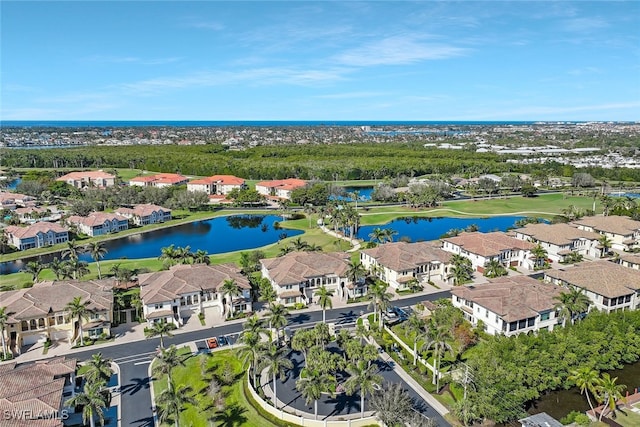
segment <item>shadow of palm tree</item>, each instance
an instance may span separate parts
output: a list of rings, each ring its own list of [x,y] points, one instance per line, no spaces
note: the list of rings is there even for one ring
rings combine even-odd
[[[220,422],[219,427],[233,427],[241,425],[247,421],[247,417],[243,414],[248,410],[236,404],[233,405],[228,407],[223,410],[216,413],[215,419]]]
[[[302,313],[294,316],[289,316],[289,323],[296,324],[301,324],[306,322],[310,320],[310,316],[307,314]]]
[[[342,415],[361,412],[360,399],[359,393],[355,393],[351,396],[349,396],[344,393],[322,400],[322,403],[328,405],[334,405],[334,408],[332,412],[328,414],[325,418],[336,415]]]
[[[132,421],[132,422],[131,426],[136,427],[152,427],[154,426],[154,422],[153,417],[145,417],[147,418],[143,418]]]
[[[121,387],[121,394],[126,394],[133,395],[137,393],[143,389],[149,389],[150,385],[150,380],[152,379],[148,378],[133,378],[131,382]]]

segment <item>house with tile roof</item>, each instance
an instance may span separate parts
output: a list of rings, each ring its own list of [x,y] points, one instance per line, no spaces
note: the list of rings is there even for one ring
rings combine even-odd
[[[138,204],[140,205],[135,205],[131,208],[124,207],[116,209],[114,212],[119,215],[123,216],[131,221],[134,225],[141,226],[150,224],[161,223],[172,219],[171,210],[163,207],[151,204]]]
[[[270,281],[276,293],[278,302],[287,305],[292,305],[298,303],[309,304],[316,300],[315,292],[323,285],[342,298],[352,298],[366,294],[364,283],[352,283],[347,277],[350,260],[350,254],[343,252],[324,253],[306,252],[292,252],[280,257],[260,260],[262,276]]]
[[[92,237],[113,233],[116,233],[120,231],[127,230],[129,221],[127,217],[116,213],[93,212],[85,217],[74,215],[67,218],[66,223],[70,226],[74,226],[79,232]]]
[[[187,184],[189,179],[183,175],[171,173],[158,173],[160,174],[136,177],[129,180],[129,186],[152,187],[156,187],[161,188],[180,185]]]
[[[242,275],[239,268],[234,264],[221,264],[215,265],[195,264],[173,266],[168,270],[139,275],[140,295],[143,305],[143,315],[150,325],[154,322],[169,322],[178,327],[183,325],[187,319],[194,315],[205,313],[205,309],[210,309],[219,315],[226,313],[230,305],[229,296],[221,294],[221,289],[226,280],[233,280],[241,290],[241,295],[234,298],[232,302],[234,313],[252,311],[251,287],[246,277]]]
[[[59,357],[26,364],[7,363],[0,366],[0,424],[4,427],[63,427],[63,421],[75,408],[64,407],[64,402],[74,395],[76,360],[63,357]]]
[[[607,260],[600,260],[592,262],[583,262],[571,267],[545,271],[544,280],[558,285],[580,289],[591,299],[591,307],[606,312],[610,312],[623,309],[640,309],[640,270],[635,270]]]
[[[81,189],[89,187],[102,188],[113,186],[115,185],[115,175],[110,174],[100,170],[96,171],[83,171],[71,172],[57,178],[55,181],[64,182],[76,188]]]
[[[264,181],[256,183],[256,191],[260,194],[271,198],[290,200],[292,191],[298,188],[301,188],[307,185],[307,181],[295,178],[290,178],[282,180]]]
[[[629,251],[636,248],[640,248],[640,222],[624,216],[612,216],[594,216],[581,218],[572,222],[577,228],[588,231],[595,232],[608,237],[612,243],[612,249],[623,251]]]
[[[474,269],[482,273],[486,265],[492,260],[497,260],[506,267],[511,266],[520,266],[532,270],[534,266],[531,257],[531,250],[536,246],[532,243],[509,236],[502,232],[480,233],[482,232],[464,232],[454,237],[442,239],[442,249],[448,252],[466,257],[470,260]]]
[[[640,253],[629,253],[623,252],[621,253],[617,253],[616,260],[619,264],[629,268],[640,270]]]
[[[76,297],[80,297],[83,302],[89,302],[90,317],[82,320],[83,335],[92,338],[97,338],[103,334],[110,335],[113,306],[113,279],[82,281],[48,281],[35,283],[33,287],[10,291],[0,292],[0,306],[5,307],[8,314],[8,320],[5,335],[12,351],[19,354],[22,347],[49,340],[54,341],[65,340],[72,342],[79,338],[79,326],[77,317],[72,319],[64,307]]]
[[[424,283],[434,280],[446,280],[449,265],[452,254],[443,250],[437,242],[418,242],[414,243],[400,242],[394,242],[380,245],[374,248],[360,251],[360,260],[364,268],[374,273],[377,277],[386,282],[395,290],[403,290],[408,288],[408,283],[413,280]]]
[[[600,235],[597,233],[577,228],[565,223],[550,224],[542,223],[535,224],[526,224],[524,227],[513,230],[514,236],[518,239],[529,241],[540,245],[547,253],[547,258],[554,262],[563,262],[568,255],[572,253],[576,253],[586,257],[595,258],[599,258],[604,254],[599,244]]]
[[[55,223],[43,222],[37,222],[28,226],[8,226],[3,230],[6,236],[9,244],[15,247],[19,250],[44,247],[67,242],[68,240],[68,230],[60,225]]]
[[[209,195],[226,195],[234,189],[245,189],[247,186],[244,179],[229,175],[216,175],[208,177],[194,180],[191,180],[187,185],[187,191],[199,191],[207,193]]]
[[[0,209],[13,210],[19,207],[26,207],[35,206],[36,198],[26,195],[17,193],[0,191]]]
[[[503,334],[507,336],[542,330],[552,330],[558,323],[555,309],[556,297],[562,293],[562,287],[551,284],[541,282],[528,276],[505,276],[494,279],[490,279],[488,284],[455,287],[451,289],[453,305],[462,311],[465,318],[475,326],[481,321],[484,325],[485,331],[493,335]]]

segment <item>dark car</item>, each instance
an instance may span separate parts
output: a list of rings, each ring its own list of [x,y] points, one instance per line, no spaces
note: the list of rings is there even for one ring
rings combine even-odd
[[[228,345],[228,341],[226,337],[224,336],[219,336],[217,340],[218,340],[218,344],[219,346],[223,346]]]

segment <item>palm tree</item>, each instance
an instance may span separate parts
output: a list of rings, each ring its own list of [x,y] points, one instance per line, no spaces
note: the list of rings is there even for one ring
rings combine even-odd
[[[63,264],[58,257],[54,257],[53,259],[47,266],[54,274],[56,276],[56,280],[60,280],[63,273],[63,269],[64,265]]]
[[[157,376],[161,376],[166,375],[169,387],[173,387],[173,383],[171,375],[173,369],[179,366],[185,366],[185,361],[183,357],[178,354],[177,348],[172,344],[169,348],[161,350],[153,364],[152,371],[152,375]]]
[[[291,348],[302,353],[306,366],[307,362],[307,352],[315,343],[316,339],[314,330],[310,329],[298,329],[293,336],[291,342]],[[340,332],[344,331],[343,328]]]
[[[417,343],[421,336],[424,331],[425,322],[424,319],[418,316],[414,310],[408,318],[405,324],[405,329],[408,335],[413,334],[413,339],[414,343],[413,347],[414,355],[414,361],[413,363],[415,367],[417,364],[418,351],[417,350]]]
[[[535,267],[543,267],[546,263],[547,258],[548,254],[546,250],[542,247],[540,243],[538,243],[532,250],[531,252],[534,258]]]
[[[220,290],[223,296],[228,296],[229,312],[230,316],[228,317],[233,317],[233,301],[234,297],[238,297],[242,295],[242,291],[238,284],[236,283],[234,279],[225,279]]]
[[[375,227],[369,235],[370,241],[373,242],[384,243],[386,236],[385,230],[384,230],[379,227]]]
[[[332,298],[334,294],[332,290],[328,290],[323,284],[315,293],[318,298],[317,302],[322,309],[323,317],[322,322],[326,322],[325,313],[327,308],[332,308],[333,306],[331,297]]]
[[[346,274],[347,279],[352,283],[355,284],[360,280],[366,276],[367,272],[363,265],[360,261],[353,261],[353,260],[349,262],[348,267]]]
[[[35,261],[29,261],[21,271],[30,274],[32,277],[32,281],[37,284],[39,277],[39,275],[43,269],[43,265],[39,263],[41,262]]]
[[[156,401],[159,408],[158,413],[160,422],[167,422],[172,416],[173,418],[175,427],[179,427],[179,423],[180,413],[187,403],[194,405],[198,404],[193,397],[189,396],[193,391],[192,387],[184,385],[180,385],[176,388],[169,386],[158,396]]]
[[[448,341],[452,339],[450,330],[432,323],[428,328],[427,333],[425,336],[425,342],[421,350],[423,351],[428,350],[432,350],[434,362],[433,378],[432,381],[436,388],[437,392],[439,389],[439,380],[440,374],[439,372],[441,359],[446,351],[453,352],[452,348]]]
[[[238,349],[238,357],[245,362],[248,362],[253,374],[253,386],[256,387],[257,383],[257,364],[259,363],[264,346],[262,342],[260,333],[246,328],[239,336],[239,341],[244,345]]]
[[[587,311],[590,304],[590,300],[582,290],[578,288],[571,287],[567,292],[563,292],[555,297],[556,303],[553,308],[558,311],[558,317],[563,318],[562,327],[566,326],[566,320],[570,318],[571,324],[575,323],[576,315]]]
[[[61,255],[63,259],[67,257],[69,257],[69,259],[78,259],[79,254],[81,251],[77,244],[76,244],[75,240],[65,242],[67,243],[67,248],[62,251]]]
[[[312,401],[314,401],[314,416],[317,421],[317,405],[318,401],[322,395],[322,393],[330,391],[333,382],[331,378],[326,374],[319,373],[318,371],[307,371],[307,377],[300,377],[296,382],[296,387],[301,394],[305,399],[307,405]]]
[[[274,399],[273,398],[274,407],[278,410],[276,384],[276,376],[278,376],[282,379],[284,379],[286,369],[293,369],[293,363],[287,357],[285,353],[286,349],[281,349],[276,346],[278,345],[271,344],[263,354],[262,357],[262,364],[261,369],[263,368],[272,375]]]
[[[485,266],[484,274],[486,277],[493,278],[507,275],[508,274],[506,270],[500,261],[496,259],[491,259]]]
[[[374,306],[374,318],[377,316],[379,324],[379,328],[382,328],[382,314],[384,310],[388,307],[393,296],[391,293],[387,292],[387,284],[381,281],[377,281],[370,289],[369,292],[371,296],[371,300],[370,305]]]
[[[175,247],[172,243],[170,246],[161,248],[161,254],[159,257],[160,261],[161,259],[165,265],[170,266],[174,265],[178,256],[178,253]]]
[[[609,237],[605,235],[601,235],[601,236],[598,240],[599,243],[603,250],[603,256],[607,255],[612,246],[612,242],[610,238]]]
[[[175,252],[176,260],[180,261],[181,264],[188,264],[190,259],[193,255],[190,247],[189,245],[185,247],[180,247],[176,248]]]
[[[87,361],[85,365],[88,369],[85,374],[86,381],[108,383],[111,377],[113,372],[111,368],[111,359],[104,359],[101,353],[94,353],[91,358]]]
[[[76,394],[71,398],[65,401],[65,406],[74,407],[81,406],[83,407],[82,414],[83,421],[86,425],[88,419],[91,427],[95,427],[95,421],[94,417],[97,416],[100,421],[101,425],[104,425],[104,410],[107,406],[107,397],[103,391],[104,383],[102,382],[95,382],[87,381],[82,392]]]
[[[158,322],[153,322],[152,327],[145,330],[145,334],[147,338],[152,338],[159,335],[160,341],[160,348],[162,349],[164,348],[163,343],[163,339],[165,336],[172,337],[171,331],[175,328],[173,324],[165,321]]]
[[[393,242],[393,237],[399,234],[398,233],[397,231],[390,228],[388,228],[384,230],[385,241],[392,242]]]
[[[294,240],[290,242],[290,244],[294,249],[296,251],[305,251],[309,246],[309,244],[305,241],[304,241],[299,237]]]
[[[414,427],[417,425],[408,421],[413,412],[413,400],[406,390],[399,384],[392,384],[377,392],[372,394],[370,405],[375,411],[378,419],[388,426],[401,426],[408,425]]]
[[[276,329],[276,339],[279,344],[280,335],[279,330],[285,326],[286,326],[287,322],[288,309],[284,305],[275,303],[270,303],[268,310],[269,329],[274,328]]]
[[[130,301],[131,307],[133,307],[135,311],[136,318],[139,318],[140,314],[140,310],[143,308],[143,304],[141,299],[139,293],[134,293],[131,297]]]
[[[607,406],[611,413],[615,413],[617,406],[617,401],[623,399],[623,395],[622,392],[626,389],[626,385],[622,384],[615,384],[619,377],[611,378],[608,373],[603,373],[596,388],[598,401],[604,404],[604,406],[599,417],[599,421],[601,421]]]
[[[210,258],[207,252],[203,250],[199,249],[193,254],[194,263],[198,264],[202,264],[209,265],[210,263]]]
[[[458,254],[454,254],[451,259],[450,263],[453,264],[452,268],[450,270],[448,279],[453,279],[454,285],[461,285],[471,280],[473,276],[473,270],[471,261],[469,259]]]
[[[344,384],[345,390],[349,396],[353,395],[356,391],[360,391],[361,403],[361,417],[364,418],[364,403],[366,394],[372,393],[382,382],[382,377],[375,372],[377,365],[369,365],[363,360],[360,360],[346,368],[350,376]]]
[[[596,388],[600,383],[599,372],[587,366],[584,366],[578,369],[570,371],[570,375],[566,378],[580,388],[581,394],[585,394],[589,405],[592,411],[594,409],[588,393],[590,392],[595,395]]]
[[[86,261],[82,261],[77,258],[71,258],[67,263],[68,268],[71,273],[74,280],[81,278],[86,274],[88,274],[90,271],[88,267],[88,263]]]
[[[6,327],[8,320],[9,314],[6,310],[6,307],[0,307],[0,337],[2,344],[3,355],[3,359],[7,358],[7,345],[5,337],[5,333]]]
[[[67,311],[72,318],[76,318],[78,326],[80,339],[80,345],[84,347],[83,335],[83,331],[82,320],[84,319],[88,320],[89,317],[92,311],[89,307],[90,302],[88,301],[83,302],[81,297],[78,296],[73,298],[65,307],[65,311]]]
[[[90,254],[91,258],[95,261],[98,271],[98,278],[101,279],[100,260],[104,258],[108,251],[101,242],[93,242],[86,246],[86,251]]]

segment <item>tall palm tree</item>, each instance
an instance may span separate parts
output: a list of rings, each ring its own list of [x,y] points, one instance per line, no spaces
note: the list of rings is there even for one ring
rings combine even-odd
[[[307,362],[307,354],[309,349],[314,346],[316,339],[315,335],[315,331],[311,329],[298,329],[293,336],[291,342],[291,347],[293,350],[301,352],[306,366]],[[345,331],[341,330],[340,332]]]
[[[385,241],[392,242],[393,242],[393,240],[394,236],[398,235],[398,232],[397,231],[390,228],[386,228],[388,229],[384,229],[384,231]]]
[[[332,299],[334,292],[328,289],[323,285],[314,293],[318,298],[318,303],[322,309],[323,318],[322,321],[323,323],[326,322],[325,312],[327,308],[333,308]]]
[[[172,416],[175,427],[179,427],[180,412],[184,409],[184,406],[188,403],[193,405],[197,404],[196,400],[190,395],[194,392],[191,386],[184,385],[180,385],[177,387],[170,386],[158,395],[157,399],[159,420],[162,422],[167,422]]]
[[[91,358],[84,364],[88,369],[85,374],[86,381],[108,383],[111,377],[113,372],[111,368],[111,359],[104,359],[101,353],[94,353]]]
[[[92,312],[92,311],[89,307],[90,301],[85,301],[83,302],[81,297],[78,296],[73,298],[65,307],[65,311],[67,311],[72,318],[76,318],[77,320],[78,327],[80,339],[80,345],[84,347],[83,334],[83,327],[82,323],[83,319],[87,320]]]
[[[164,349],[163,343],[163,339],[165,336],[172,337],[171,331],[175,328],[173,324],[165,321],[159,322],[153,322],[152,327],[145,330],[145,334],[147,338],[151,338],[159,336],[160,340],[160,349]]]
[[[83,277],[84,275],[89,273],[90,271],[88,267],[88,263],[86,261],[82,261],[77,258],[72,258],[66,262],[69,270],[72,275],[73,279],[76,280]]]
[[[262,341],[260,333],[246,328],[239,336],[239,341],[244,345],[238,349],[238,355],[240,359],[249,364],[253,375],[253,386],[256,387],[257,383],[257,365],[261,359],[261,355],[264,349],[264,345]]]
[[[353,261],[353,260],[349,262],[348,267],[346,274],[346,278],[354,284],[366,276],[367,272],[363,265],[360,261]]]
[[[5,332],[9,314],[6,310],[6,307],[0,307],[0,337],[2,344],[3,358],[6,358],[8,353],[6,340],[5,337]]]
[[[532,249],[531,254],[532,254],[534,259],[534,263],[536,267],[542,267],[545,265],[547,258],[548,254],[546,250],[544,249],[540,243],[539,243]]]
[[[210,263],[210,258],[207,252],[203,250],[199,249],[193,254],[194,263],[198,264],[202,264],[209,265]]]
[[[90,254],[91,258],[96,262],[98,273],[98,278],[101,279],[101,275],[100,260],[104,258],[108,251],[101,242],[93,242],[86,246],[86,251]]]
[[[188,264],[190,259],[192,258],[193,254],[189,245],[185,246],[187,247],[178,247],[175,252],[176,259],[182,264]]]
[[[315,371],[307,371],[307,377],[300,377],[296,382],[296,387],[305,399],[307,405],[312,401],[314,401],[314,416],[317,421],[317,414],[318,410],[317,405],[318,401],[324,392],[329,392],[333,383],[334,383],[328,375]]]
[[[484,270],[484,274],[486,277],[493,278],[507,275],[508,274],[505,268],[499,260],[495,259],[491,259],[490,261],[485,264]]]
[[[242,295],[242,291],[236,282],[232,279],[225,279],[220,290],[222,295],[228,297],[229,312],[230,316],[228,317],[233,317],[233,299]]]
[[[174,244],[169,245],[171,246],[161,248],[161,254],[158,259],[162,260],[164,265],[169,266],[173,266],[176,262],[178,255],[177,251]]]
[[[62,258],[77,259],[81,251],[81,248],[76,244],[75,240],[65,242],[67,243],[67,247],[61,253]]]
[[[285,326],[286,326],[287,322],[288,309],[284,305],[276,303],[269,303],[268,313],[269,329],[274,328],[276,329],[276,340],[279,344],[279,339],[280,335],[279,330]]]
[[[25,265],[23,269],[21,270],[22,272],[30,274],[34,283],[37,283],[39,279],[39,276],[42,270],[43,270],[43,266],[40,262],[36,261],[30,261],[25,264]]]
[[[379,227],[377,227],[372,230],[373,231],[369,234],[370,242],[374,242],[383,243],[385,242],[386,236],[385,230],[384,230]]]
[[[595,396],[596,389],[600,382],[599,372],[587,366],[583,366],[575,370],[570,371],[570,375],[566,378],[580,388],[581,394],[585,394],[589,405],[592,411],[594,408],[589,395],[589,391]]]
[[[262,364],[261,368],[267,369],[267,373],[272,375],[273,388],[274,398],[273,402],[276,409],[278,409],[276,383],[276,376],[279,376],[283,380],[287,369],[293,369],[293,363],[287,357],[285,353],[286,349],[285,348],[279,349],[277,345],[271,344],[263,354],[262,357]]]
[[[599,383],[596,387],[598,401],[605,404],[599,417],[600,422],[605,412],[605,408],[608,407],[611,413],[614,413],[617,408],[617,401],[624,398],[622,393],[626,389],[626,385],[622,384],[616,384],[618,377],[613,378],[612,379],[608,373],[603,373],[600,379]]]
[[[107,406],[107,397],[104,392],[104,382],[97,382],[87,381],[82,392],[76,394],[71,398],[65,401],[65,406],[74,407],[81,406],[83,407],[82,414],[83,421],[86,425],[88,419],[91,427],[95,427],[95,417],[97,416],[102,426],[104,426],[104,410]]]
[[[590,304],[590,300],[584,292],[578,288],[572,287],[566,292],[562,292],[553,299],[557,301],[553,308],[558,311],[558,317],[563,318],[562,327],[566,326],[566,320],[569,319],[573,325],[578,314],[585,313],[588,309]]]
[[[432,324],[428,327],[425,337],[425,342],[421,349],[422,351],[431,350],[433,355],[434,363],[433,377],[432,381],[436,388],[437,392],[439,389],[439,382],[440,372],[439,374],[441,360],[447,350],[453,354],[453,350],[448,341],[452,339],[450,330],[438,325]]]
[[[364,404],[366,395],[372,393],[382,382],[382,377],[376,373],[377,365],[369,365],[363,360],[361,360],[347,367],[347,372],[351,375],[344,384],[345,390],[349,396],[353,395],[356,391],[360,391],[361,404],[361,417],[364,418],[364,414],[365,408]]]
[[[369,289],[369,293],[371,296],[371,300],[370,304],[374,309],[374,319],[376,315],[379,323],[379,328],[382,328],[382,314],[385,309],[387,309],[393,296],[391,293],[387,292],[387,284],[381,281],[376,281],[374,285]]]
[[[296,251],[305,251],[309,246],[309,244],[305,241],[304,241],[299,237],[294,240],[290,242],[290,244],[294,249]]]
[[[130,301],[131,307],[133,307],[135,311],[136,318],[137,320],[140,316],[140,310],[142,310],[143,306],[143,304],[139,293],[134,293],[131,297]]]
[[[473,269],[471,261],[469,259],[458,254],[454,254],[452,257],[450,262],[452,266],[450,270],[448,279],[453,279],[454,285],[461,285],[471,280],[473,276]]]
[[[56,276],[56,280],[60,280],[63,273],[63,269],[64,265],[63,264],[58,257],[54,257],[53,259],[47,266],[54,274]]]
[[[185,366],[185,360],[178,352],[177,348],[173,344],[169,348],[161,350],[153,364],[152,371],[152,375],[157,376],[161,376],[166,375],[169,386],[173,388],[172,373],[173,369],[179,366]]]
[[[424,319],[417,315],[414,310],[408,318],[405,324],[405,330],[414,337],[413,340],[414,361],[413,363],[415,367],[417,364],[417,356],[418,358],[417,344],[422,335],[424,331],[425,323]]]
[[[598,241],[600,245],[603,249],[603,256],[607,255],[612,246],[612,242],[610,238],[609,237],[605,235],[601,235],[601,236],[598,240]]]

